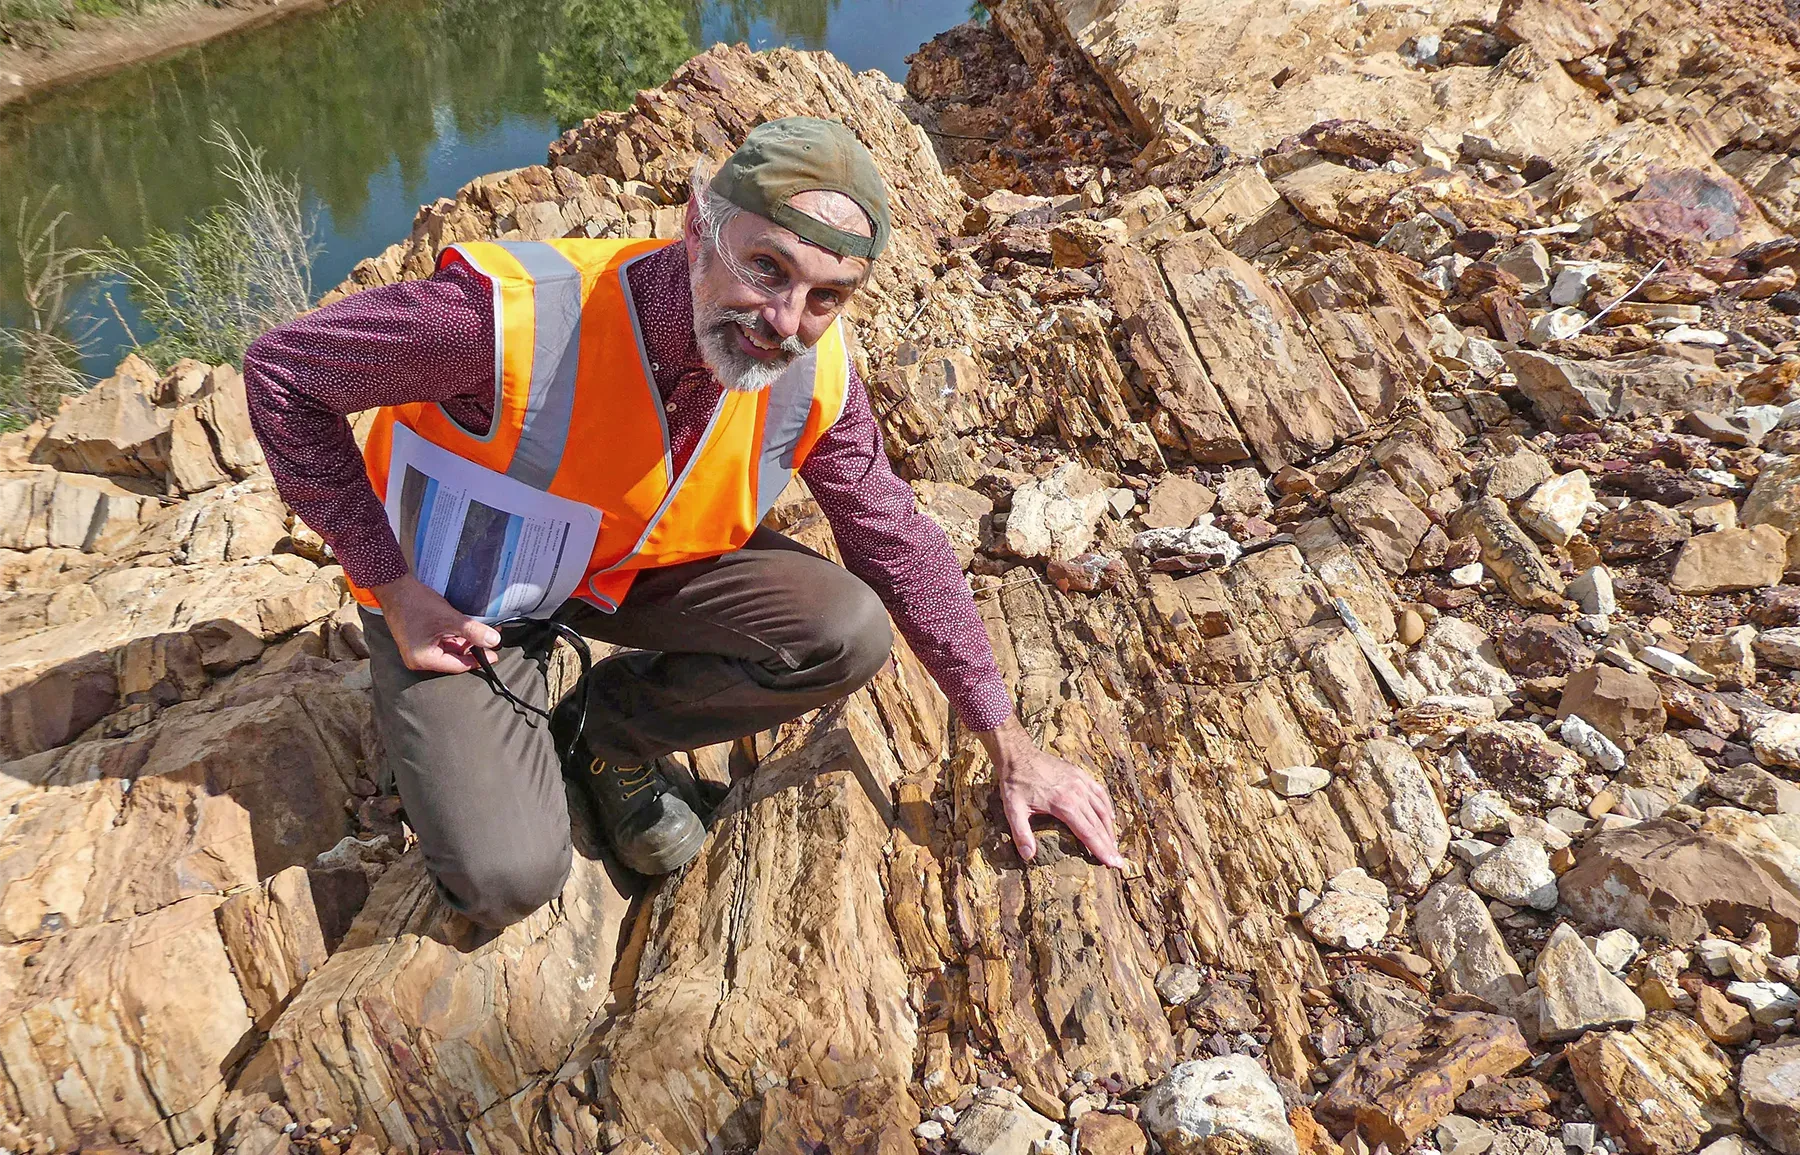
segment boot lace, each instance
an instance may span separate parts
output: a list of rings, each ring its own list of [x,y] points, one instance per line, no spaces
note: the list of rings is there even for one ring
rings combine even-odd
[[[613,766],[596,757],[590,765],[590,773],[604,777],[610,772],[613,786],[622,802],[628,802],[656,782],[657,775],[653,766],[648,764],[636,767]]]

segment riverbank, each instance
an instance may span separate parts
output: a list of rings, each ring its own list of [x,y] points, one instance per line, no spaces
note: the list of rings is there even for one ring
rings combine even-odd
[[[136,64],[154,60],[234,32],[255,28],[299,13],[331,6],[341,0],[252,0],[242,5],[170,5],[142,15],[83,19],[75,29],[63,31],[60,46],[47,51],[7,46],[0,48],[0,107]]]

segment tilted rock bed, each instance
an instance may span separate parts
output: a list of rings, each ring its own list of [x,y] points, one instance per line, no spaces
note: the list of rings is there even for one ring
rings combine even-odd
[[[1122,2],[1102,19],[1066,0],[1004,0],[990,30],[958,29],[920,52],[910,92],[817,54],[713,49],[633,105],[564,135],[544,165],[491,176],[423,209],[412,232],[331,295],[427,273],[439,248],[462,239],[675,235],[689,172],[769,114],[831,115],[854,125],[895,185],[896,235],[852,326],[891,456],[960,552],[1028,727],[1107,779],[1132,869],[1106,872],[1053,832],[1026,868],[1007,845],[984,759],[905,647],[866,691],[793,725],[681,760],[729,791],[700,861],[652,887],[609,866],[577,808],[578,862],[561,899],[497,936],[478,936],[438,902],[378,772],[360,633],[337,567],[271,491],[230,366],[126,364],[48,424],[0,440],[0,793],[0,1144],[12,1150],[273,1151],[970,1152],[1326,1152],[1797,1151],[1800,874],[1800,335],[1795,332],[1793,29],[1778,16],[1661,0],[1525,0],[1412,9]],[[778,528],[829,551],[824,521],[798,486],[772,516]]]

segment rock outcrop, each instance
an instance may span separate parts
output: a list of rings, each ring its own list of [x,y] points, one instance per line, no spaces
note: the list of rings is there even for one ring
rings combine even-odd
[[[1800,452],[1795,140],[1800,30],[1678,0],[1528,0],[1393,7],[994,0],[994,28],[961,27],[920,51],[906,90],[819,54],[716,47],[632,104],[564,134],[544,164],[486,177],[422,209],[411,232],[327,296],[420,276],[456,240],[676,235],[691,174],[773,114],[833,116],[868,142],[894,186],[895,239],[851,315],[855,356],[896,466],[955,543],[1026,727],[1108,785],[1130,869],[1106,871],[1055,829],[1023,864],[995,808],[991,766],[905,647],[865,691],[788,726],[678,760],[723,797],[701,859],[653,886],[610,865],[577,805],[575,866],[559,899],[501,934],[479,935],[437,898],[379,771],[360,628],[338,567],[272,492],[232,368],[128,362],[50,422],[0,439],[0,1141],[9,1150],[683,1152],[1099,1150],[1399,1151],[1433,1135],[1446,1151],[1585,1149],[1678,1155],[1746,1130],[1785,1152],[1800,943],[1800,705],[1794,468]],[[770,515],[776,528],[831,554],[829,527],[799,484]]]

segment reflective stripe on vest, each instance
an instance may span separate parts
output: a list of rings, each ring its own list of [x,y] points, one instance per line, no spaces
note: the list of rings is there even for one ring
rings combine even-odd
[[[462,261],[492,284],[496,323],[495,416],[484,434],[469,431],[438,404],[399,405],[378,413],[364,454],[372,483],[384,500],[394,422],[466,459],[526,484],[600,509],[603,523],[580,594],[607,609],[617,608],[638,570],[715,556],[743,545],[815,445],[841,414],[848,387],[848,350],[836,324],[769,387],[756,393],[724,392],[680,477],[673,477],[667,425],[625,274],[630,262],[661,246],[661,242],[567,240],[548,242],[474,242],[445,249],[438,266]],[[358,600],[374,605],[363,590]]]

